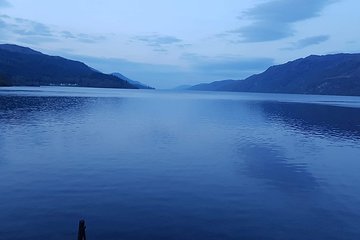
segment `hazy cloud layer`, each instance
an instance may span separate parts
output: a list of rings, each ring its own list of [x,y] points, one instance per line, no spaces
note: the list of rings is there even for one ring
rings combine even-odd
[[[306,38],[301,39],[296,42],[292,44],[292,46],[288,48],[285,48],[285,50],[291,50],[302,49],[313,45],[317,45],[327,41],[330,39],[330,36],[326,35],[317,35],[319,36],[314,36]]]
[[[4,7],[8,7],[11,6],[9,2],[5,0],[0,0],[0,8]]]
[[[239,36],[241,42],[260,42],[278,40],[292,36],[296,33],[293,27],[294,23],[311,18],[319,16],[323,9],[330,4],[337,0],[318,0],[314,1],[294,0],[272,0],[260,4],[244,12],[238,19],[243,20],[243,19],[253,21],[249,25],[229,32]]]
[[[8,39],[15,39],[20,42],[24,43],[28,43],[36,45],[45,42],[52,42],[61,40],[66,39],[71,39],[82,42],[87,43],[96,43],[106,39],[105,37],[101,36],[79,33],[74,33],[67,31],[60,31],[53,28],[45,24],[38,22],[26,19],[20,18],[15,18],[5,15],[0,15],[0,36],[2,41],[6,41]]]
[[[47,25],[37,22],[25,19],[17,18],[13,18],[13,24],[10,25],[10,30],[13,32],[22,36],[40,36],[49,37],[53,36],[53,33]]]
[[[94,35],[79,33],[74,33],[67,31],[61,31],[60,34],[61,37],[67,39],[71,39],[82,42],[87,43],[95,43],[106,39],[106,37],[102,36],[98,36]]]
[[[13,40],[15,39],[20,42],[29,43],[35,43],[33,44],[40,43],[50,41],[54,41],[54,34],[50,28],[47,25],[33,21],[25,19],[17,18],[13,18],[6,15],[0,15],[0,22],[1,28],[0,32],[2,33],[2,41],[5,41],[9,39]]]
[[[185,44],[182,44],[182,40],[176,37],[172,36],[155,34],[151,34],[153,35],[144,35],[134,36],[132,40],[145,43],[147,46],[151,46],[156,51],[161,52],[165,52],[167,51],[165,47],[177,44],[177,45],[181,46],[185,46]]]

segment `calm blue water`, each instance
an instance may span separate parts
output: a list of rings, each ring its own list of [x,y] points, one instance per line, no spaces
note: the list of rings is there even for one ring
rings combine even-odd
[[[0,240],[59,239],[75,239],[79,218],[86,218],[88,239],[167,239],[185,240],[270,239],[327,239],[360,239],[360,97],[344,97],[230,93],[180,92],[63,88],[2,88],[0,92]]]

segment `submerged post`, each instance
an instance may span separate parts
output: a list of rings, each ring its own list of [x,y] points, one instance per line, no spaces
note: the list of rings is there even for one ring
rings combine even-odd
[[[85,220],[80,220],[79,223],[78,236],[78,240],[86,240],[86,235],[85,231],[86,227],[85,224]]]

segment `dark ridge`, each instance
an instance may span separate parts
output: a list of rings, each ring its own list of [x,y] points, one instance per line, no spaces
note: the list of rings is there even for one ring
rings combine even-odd
[[[322,56],[313,55],[283,64],[270,67],[263,73],[253,75],[243,80],[230,81],[228,80],[215,82],[208,84],[202,84],[191,87],[190,90],[225,91],[250,92],[275,93],[313,94],[336,95],[351,95],[360,96],[360,54],[334,54]]]
[[[137,87],[126,81],[111,75],[104,74],[92,68],[81,62],[71,60],[57,56],[51,56],[32,50],[32,49],[15,45],[5,44],[0,44],[0,86],[51,86],[49,85],[64,86],[95,87],[104,88],[128,88],[137,89]]]

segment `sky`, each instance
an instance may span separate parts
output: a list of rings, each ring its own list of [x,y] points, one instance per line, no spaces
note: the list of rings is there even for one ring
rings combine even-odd
[[[228,79],[242,79],[265,70],[272,65],[283,63],[313,54],[323,55],[344,52],[354,53],[360,51],[360,0],[354,0],[188,0],[63,0],[59,1],[39,0],[0,0],[0,43],[8,43],[26,46],[50,55],[57,55],[84,62],[90,66],[105,73],[119,72],[130,78],[160,89],[172,88],[181,85],[190,85]]]

